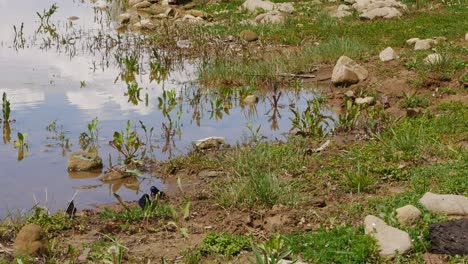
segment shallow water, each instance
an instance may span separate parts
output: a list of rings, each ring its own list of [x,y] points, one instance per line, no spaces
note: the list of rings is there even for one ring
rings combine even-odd
[[[172,57],[170,68],[164,59],[171,56],[162,52],[137,49],[138,53],[128,47],[134,43],[132,35],[120,37],[120,45],[111,21],[120,8],[116,5],[106,11],[95,10],[92,3],[77,1],[46,1],[26,0],[14,1],[0,0],[0,94],[6,93],[11,103],[11,139],[0,142],[0,217],[19,210],[29,210],[37,201],[52,210],[65,208],[68,200],[79,190],[74,202],[79,209],[92,206],[99,203],[116,201],[111,193],[117,189],[117,193],[125,200],[135,200],[154,183],[164,189],[163,183],[156,178],[144,178],[106,185],[97,179],[98,174],[69,174],[66,169],[67,157],[71,151],[78,151],[85,147],[79,144],[80,133],[87,131],[87,125],[95,117],[99,120],[98,150],[107,168],[110,156],[114,165],[122,158],[108,143],[114,132],[123,130],[127,120],[132,120],[132,126],[139,131],[140,137],[146,138],[137,120],[141,120],[148,130],[153,127],[152,149],[148,148],[147,157],[163,159],[188,152],[194,140],[211,136],[223,136],[231,145],[240,142],[249,136],[248,123],[255,129],[260,126],[260,133],[269,138],[283,138],[291,127],[289,105],[304,106],[305,100],[313,98],[314,93],[310,91],[267,91],[259,95],[259,102],[253,105],[243,104],[239,93],[227,88],[215,93],[201,88],[196,84],[197,72],[197,61],[184,61]],[[27,133],[28,150],[24,158],[18,160],[18,150],[12,146],[18,132]],[[50,18],[49,25],[53,30],[44,30],[36,13],[49,8],[55,2],[59,8]],[[116,58],[130,58],[134,53],[138,59],[139,70],[133,71],[118,63]],[[154,52],[158,53],[162,68],[160,77],[150,74],[149,62],[157,60]],[[141,89],[139,95],[127,92],[128,82],[133,77]],[[175,91],[172,102],[169,91]],[[72,16],[78,16],[77,20],[68,20]],[[58,41],[53,39],[58,35]]]

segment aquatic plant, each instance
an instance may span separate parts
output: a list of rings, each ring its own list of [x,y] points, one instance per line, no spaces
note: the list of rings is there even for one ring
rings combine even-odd
[[[143,89],[137,86],[139,85],[134,81],[127,83],[127,92],[123,94],[126,96],[128,96],[128,102],[130,102],[135,105],[139,105],[137,104],[142,101],[140,98],[140,91]]]
[[[338,117],[337,123],[336,125],[336,129],[340,131],[351,131],[357,126],[359,118],[361,114],[361,109],[360,105],[357,105],[353,104],[351,100],[346,100],[344,113],[340,114]]]
[[[125,131],[120,132],[114,131],[113,140],[108,143],[115,149],[123,155],[125,159],[123,163],[127,164],[131,163],[134,158],[136,157],[139,150],[144,145],[139,138],[136,130],[131,130],[131,123],[129,119],[126,124]]]
[[[22,22],[18,30],[15,25],[13,27],[15,35],[14,37],[13,44],[15,48],[16,49],[20,48],[24,48],[25,44],[25,40],[23,32],[24,27],[24,23]]]
[[[2,108],[3,120],[4,122],[8,122],[9,121],[11,109],[10,108],[10,103],[8,99],[7,100],[7,95],[4,91],[2,98]]]
[[[87,125],[87,132],[83,132],[80,134],[79,141],[80,147],[84,150],[88,149],[89,146],[91,150],[95,151],[99,145],[98,144],[99,129],[98,127],[99,121],[97,117],[96,117],[88,124]]]
[[[58,8],[56,4],[51,4],[53,5],[46,10],[45,8],[42,13],[41,15],[39,12],[36,12],[36,13],[40,20],[40,23],[45,25],[49,24],[49,20],[53,14],[57,11]]]
[[[19,132],[17,134],[17,140],[14,141],[13,146],[18,149],[18,161],[21,161],[27,153],[28,148],[27,135],[25,132],[24,134]]]
[[[46,127],[46,131],[47,131],[52,134],[51,136],[47,136],[46,139],[51,140],[54,142],[46,146],[57,146],[61,147],[62,151],[62,155],[65,155],[66,152],[69,151],[71,146],[70,139],[65,136],[68,132],[64,130],[63,125],[59,125],[57,124],[58,120],[54,120]]]
[[[320,99],[307,100],[307,106],[305,110],[301,112],[298,108],[295,109],[291,108],[290,110],[294,116],[290,118],[292,125],[293,129],[298,130],[298,133],[305,136],[309,136],[322,137],[327,134],[326,129],[329,126],[328,121],[332,120],[331,116],[326,116],[322,114],[321,110],[323,101]]]

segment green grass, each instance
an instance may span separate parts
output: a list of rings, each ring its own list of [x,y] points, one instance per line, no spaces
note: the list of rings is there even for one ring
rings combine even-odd
[[[173,216],[173,209],[170,205],[163,203],[157,202],[153,202],[143,210],[138,206],[133,207],[128,210],[117,211],[107,208],[106,208],[100,213],[100,217],[104,219],[117,220],[122,220],[126,222],[135,222],[143,220],[154,219],[168,219]]]
[[[288,236],[286,242],[291,249],[293,253],[302,255],[304,259],[313,263],[370,263],[377,260],[377,247],[374,240],[370,236],[364,235],[363,227],[355,228],[347,226],[345,227],[337,227],[330,230],[322,228],[315,232]]]
[[[242,236],[239,236],[227,233],[222,233],[218,234],[214,233],[209,233],[207,237],[203,239],[202,243],[196,249],[201,255],[205,256],[213,254],[219,254],[229,258],[230,257],[238,255],[242,250],[246,250],[250,248],[251,238]]]
[[[406,93],[405,92],[403,101],[400,103],[400,107],[405,108],[414,108],[419,107],[423,108],[428,106],[429,104],[428,100],[426,98],[418,96],[415,94],[410,94]]]
[[[33,214],[26,218],[26,224],[35,224],[39,225],[44,228],[45,232],[59,232],[68,229],[72,228],[74,225],[74,221],[71,219],[62,211],[57,212],[53,214],[49,214],[46,210],[39,207],[36,207]]]

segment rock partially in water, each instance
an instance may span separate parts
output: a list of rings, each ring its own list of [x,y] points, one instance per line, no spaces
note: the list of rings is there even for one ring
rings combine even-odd
[[[364,221],[365,229],[365,233],[373,236],[377,240],[377,244],[380,246],[380,250],[379,254],[384,257],[394,257],[397,253],[402,254],[406,253],[411,249],[412,245],[411,239],[408,233],[388,225],[382,220],[375,216],[370,215],[366,216]]]
[[[258,97],[255,95],[249,95],[245,97],[242,101],[243,103],[248,104],[256,104],[258,101]]]
[[[102,159],[95,153],[81,152],[72,152],[69,157],[68,162],[68,171],[87,171],[99,169],[102,169],[103,165],[102,163]]]
[[[23,226],[19,232],[15,240],[14,246],[16,255],[23,255],[21,256],[28,255],[44,255],[48,253],[47,238],[45,233],[43,229],[39,225],[33,224],[28,224]]]
[[[254,41],[258,40],[258,35],[254,32],[250,30],[242,30],[239,35],[243,40],[251,42]]]
[[[119,170],[111,170],[103,175],[100,179],[101,181],[106,182],[113,181],[121,179],[128,177],[129,177],[129,175],[124,173],[123,171]]]
[[[368,71],[363,67],[358,64],[347,56],[341,56],[336,63],[334,67],[331,80],[335,85],[348,84],[354,84],[364,80],[368,77]]]
[[[444,214],[449,215],[468,215],[468,198],[462,195],[437,194],[432,193],[427,191],[419,201],[426,209],[434,213]]]
[[[208,149],[216,149],[220,147],[225,144],[225,139],[222,137],[208,137],[210,138],[201,139],[195,142],[195,146],[196,148],[201,150]]]
[[[421,213],[419,209],[412,205],[406,205],[406,206],[396,209],[397,216],[396,214],[396,216],[399,223],[403,226],[411,226],[417,223],[421,218]]]
[[[425,63],[431,65],[437,64],[441,63],[443,58],[442,57],[441,55],[437,53],[432,53],[434,54],[429,54],[424,60]]]
[[[381,61],[385,62],[393,60],[396,58],[396,54],[394,50],[391,47],[387,47],[387,48],[380,52],[379,57]]]
[[[431,241],[431,245],[429,251],[433,253],[452,255],[468,255],[468,218],[457,220],[442,223],[438,223],[429,225],[429,240]]]

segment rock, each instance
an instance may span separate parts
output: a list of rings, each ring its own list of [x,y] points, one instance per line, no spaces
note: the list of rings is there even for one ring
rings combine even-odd
[[[403,226],[411,226],[417,223],[421,218],[421,213],[419,209],[412,205],[406,205],[406,206],[396,209],[397,216],[396,214],[396,216],[399,223]]]
[[[407,108],[406,111],[406,116],[409,117],[416,117],[421,115],[422,113],[422,111],[420,109],[416,108]]]
[[[128,24],[130,22],[131,16],[129,13],[123,13],[118,16],[118,20],[120,24]]]
[[[192,42],[189,40],[180,40],[176,42],[176,46],[183,49],[192,47]]]
[[[189,10],[188,13],[189,14],[195,17],[206,18],[208,16],[205,12],[198,10]]]
[[[349,98],[354,98],[355,97],[355,93],[351,90],[349,90],[345,92],[344,95]]]
[[[468,215],[468,198],[462,195],[435,194],[427,191],[419,201],[426,209],[434,213],[444,214],[449,215]]]
[[[368,96],[369,97],[360,98],[356,98],[354,102],[357,105],[370,104],[374,103],[374,97]]]
[[[434,253],[452,255],[468,255],[468,218],[463,219],[455,220],[442,223],[438,223],[429,225],[429,240],[431,241],[431,245],[429,249],[430,252]]]
[[[144,1],[145,0],[129,0],[128,5],[129,3],[130,8],[131,7],[135,5]]]
[[[152,30],[156,28],[156,25],[149,19],[144,19],[140,21],[141,25],[141,28],[147,30]]]
[[[421,40],[418,38],[412,38],[410,39],[409,39],[405,42],[409,45],[414,45],[417,41]]]
[[[434,53],[433,54],[429,54],[424,60],[425,63],[428,64],[432,65],[441,63],[442,61],[442,56],[440,54]]]
[[[144,1],[140,2],[134,5],[133,7],[137,9],[141,9],[148,8],[151,6],[151,3],[147,1]]]
[[[334,12],[332,12],[330,16],[333,17],[337,18],[341,18],[351,15],[352,13],[348,11],[342,10],[337,10]]]
[[[267,13],[258,15],[255,19],[255,22],[264,24],[265,23],[278,24],[283,23],[285,19],[283,15],[280,11],[276,10],[274,10]]]
[[[280,11],[285,13],[292,14],[295,10],[295,9],[292,3],[288,2],[289,3],[279,3],[275,5],[275,8]]]
[[[387,47],[387,48],[380,52],[379,57],[381,61],[385,62],[393,60],[396,58],[396,54],[394,50],[391,47]]]
[[[96,169],[100,169],[103,167],[102,160],[96,153],[80,152],[72,152],[69,157],[68,162],[68,171],[87,171]]]
[[[311,200],[311,205],[314,207],[322,208],[327,206],[325,199],[321,198],[315,198]]]
[[[346,84],[354,84],[364,80],[368,77],[368,71],[364,68],[348,57],[346,56],[341,56],[336,63],[334,67],[331,80],[335,85]]]
[[[388,19],[396,17],[400,17],[402,15],[400,11],[397,9],[393,7],[381,7],[379,8],[371,9],[371,10],[363,12],[360,16],[361,18],[366,19],[372,20],[375,18],[383,18]]]
[[[465,40],[468,41],[468,33],[466,33],[465,36]]]
[[[258,35],[254,32],[250,30],[244,30],[240,32],[240,37],[244,40],[249,42],[258,40]]]
[[[159,15],[164,14],[166,13],[168,9],[173,9],[171,8],[164,7],[162,6],[157,4],[153,4],[147,11],[152,15]]]
[[[196,17],[189,14],[186,14],[182,19],[182,21],[190,22],[191,23],[196,23],[204,21],[202,20],[204,19],[200,17]]]
[[[422,40],[416,40],[414,48],[414,50],[426,50],[431,49],[432,45],[434,42],[434,40],[430,39],[426,39]]]
[[[366,216],[364,221],[365,229],[365,233],[369,234],[375,238],[380,248],[379,254],[384,257],[394,257],[397,253],[401,254],[405,253],[411,249],[412,245],[411,239],[408,233],[388,225],[382,220],[380,218],[370,215]]]
[[[122,171],[118,170],[112,170],[107,172],[98,180],[100,180],[104,182],[108,182],[117,180],[122,179],[130,176]]]
[[[255,95],[250,95],[246,96],[243,100],[242,99],[243,103],[248,104],[254,104],[258,102],[258,97]]]
[[[91,250],[91,248],[85,248],[81,254],[79,256],[77,260],[78,263],[86,263],[87,260],[90,252]]]
[[[47,238],[45,233],[42,228],[38,225],[34,224],[28,224],[23,226],[19,232],[15,240],[14,245],[15,253],[18,255],[42,255],[47,254],[48,249],[47,244]]]
[[[275,4],[273,2],[260,0],[246,0],[241,6],[241,8],[253,12],[259,9],[261,9],[265,11],[271,11],[275,8]]]
[[[195,142],[195,147],[198,149],[207,149],[218,148],[223,145],[225,144],[225,139],[222,137],[208,137],[210,138],[201,139]]]

